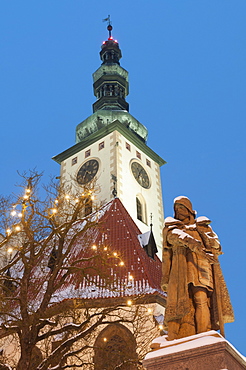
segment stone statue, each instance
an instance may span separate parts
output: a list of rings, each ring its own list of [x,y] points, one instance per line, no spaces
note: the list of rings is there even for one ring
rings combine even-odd
[[[217,257],[222,254],[220,244],[217,236],[209,225],[211,222],[207,217],[200,217],[196,218],[196,213],[193,209],[190,201],[187,197],[181,196],[174,199],[174,218],[170,217],[166,218],[163,233],[163,266],[162,289],[167,292],[167,299],[165,317],[165,321],[168,331],[168,340],[180,338],[211,330],[216,330],[220,329],[221,334],[224,335],[223,325],[227,322],[233,322],[234,318],[229,296]]]

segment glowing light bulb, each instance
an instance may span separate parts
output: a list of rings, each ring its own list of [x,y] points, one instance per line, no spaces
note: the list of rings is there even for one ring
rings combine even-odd
[[[147,312],[151,314],[152,313],[152,309],[150,307],[149,309],[148,307]]]
[[[119,264],[120,266],[124,266],[124,262],[122,260]]]
[[[25,194],[23,197],[23,199],[28,199],[29,197],[29,195]]]
[[[117,253],[115,252],[112,254],[116,257],[117,257]]]
[[[78,203],[79,201],[78,197],[77,199],[76,197],[75,202]]]
[[[51,210],[53,214],[57,213],[58,212],[56,208],[54,208]]]
[[[96,250],[97,248],[96,244],[95,246],[94,244],[92,247],[93,250]]]
[[[107,251],[107,247],[104,247],[104,251]]]
[[[93,194],[91,197],[91,200],[95,200],[95,196]]]
[[[69,194],[65,195],[65,199],[67,199],[67,200],[71,197],[68,195]]]
[[[16,231],[20,231],[21,229],[21,228],[18,224],[15,228]]]
[[[159,329],[162,330],[163,330],[164,326],[163,328],[163,325],[159,325]]]
[[[17,212],[14,210],[11,212],[12,217],[13,216],[15,216]]]
[[[30,193],[31,191],[31,189],[27,188],[26,191],[26,193]]]
[[[57,198],[54,202],[55,203],[57,204],[58,202]]]
[[[13,251],[13,250],[10,246],[7,250],[8,253],[12,253]]]
[[[23,216],[21,212],[19,214],[18,212],[18,217],[21,218],[23,217],[21,216]]]
[[[11,229],[7,229],[6,232],[8,235],[11,233]]]
[[[131,275],[129,275],[129,280],[133,280],[133,276]]]
[[[104,336],[103,341],[106,342],[107,340],[106,336],[105,338]]]
[[[127,303],[128,306],[131,306],[132,304],[132,300],[128,300]]]

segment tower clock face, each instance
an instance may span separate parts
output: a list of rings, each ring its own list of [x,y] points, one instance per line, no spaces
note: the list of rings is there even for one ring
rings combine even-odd
[[[99,168],[99,163],[97,160],[93,159],[89,160],[82,165],[77,174],[77,182],[81,185],[83,185],[87,183],[93,179],[97,173]]]
[[[142,187],[146,189],[150,188],[150,180],[148,175],[146,171],[140,163],[133,161],[131,164],[131,170],[135,179]]]

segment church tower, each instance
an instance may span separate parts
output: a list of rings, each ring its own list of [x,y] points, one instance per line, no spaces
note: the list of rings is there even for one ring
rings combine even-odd
[[[109,21],[108,27],[109,37],[101,46],[100,57],[103,64],[93,73],[93,87],[96,100],[93,106],[93,114],[76,126],[76,144],[52,158],[61,165],[61,181],[69,181],[74,178],[81,188],[95,178],[99,191],[94,202],[94,206],[106,203],[114,198],[118,197],[142,233],[149,231],[151,226],[151,217],[153,224],[153,232],[160,257],[162,248],[163,206],[160,173],[160,167],[166,162],[151,149],[146,144],[148,132],[146,127],[133,117],[129,112],[129,105],[125,99],[129,92],[128,72],[120,66],[121,52],[118,42],[112,36],[112,26]]]

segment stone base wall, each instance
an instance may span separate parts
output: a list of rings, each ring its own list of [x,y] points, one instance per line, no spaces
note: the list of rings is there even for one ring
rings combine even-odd
[[[226,370],[246,370],[246,362],[244,357],[227,341],[217,333],[213,332],[217,334],[212,339],[204,333],[205,337],[200,335],[184,338],[183,341],[179,340],[168,342],[162,346],[162,342],[158,349],[148,354],[145,358],[143,364],[147,370]],[[156,339],[153,347],[158,347],[158,343]]]

